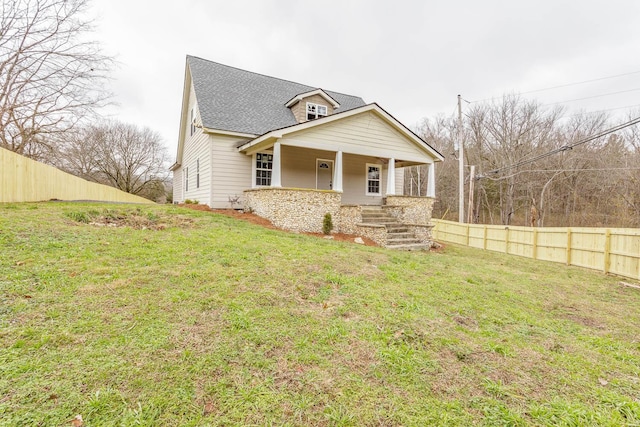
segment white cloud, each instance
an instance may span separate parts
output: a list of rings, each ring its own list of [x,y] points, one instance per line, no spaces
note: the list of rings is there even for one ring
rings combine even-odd
[[[122,120],[150,127],[160,132],[171,150],[175,150],[182,93],[185,55],[190,54],[232,66],[328,89],[361,96],[368,102],[377,102],[409,127],[424,117],[453,112],[458,92],[468,99],[481,99],[515,91],[524,91],[639,70],[637,48],[640,44],[640,30],[637,24],[640,3],[631,0],[593,1],[555,1],[521,2],[492,0],[451,2],[334,0],[312,3],[288,0],[159,2],[148,0],[102,0],[95,3],[93,9],[99,18],[97,36],[103,41],[106,51],[116,55],[122,66],[114,73],[113,89],[120,107],[111,109],[111,113]],[[536,94],[544,103],[640,87],[640,74],[632,76]],[[572,107],[609,108],[636,103],[638,92],[573,103]]]

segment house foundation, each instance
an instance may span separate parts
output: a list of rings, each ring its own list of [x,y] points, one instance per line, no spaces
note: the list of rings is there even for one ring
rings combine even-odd
[[[339,217],[341,198],[341,194],[335,191],[327,190],[280,188],[258,188],[244,191],[244,211],[253,213],[269,220],[277,227],[285,230],[299,232],[322,232],[323,219],[327,213],[331,214],[334,230],[339,230]]]
[[[276,227],[286,230],[298,232],[322,232],[324,215],[331,214],[334,227],[333,231],[367,237],[383,247],[395,247],[401,249],[424,249],[430,247],[432,240],[431,215],[434,199],[429,197],[397,196],[387,196],[383,206],[341,205],[341,193],[329,190],[282,188],[269,188],[250,189],[244,192],[244,210],[258,215],[271,221]]]

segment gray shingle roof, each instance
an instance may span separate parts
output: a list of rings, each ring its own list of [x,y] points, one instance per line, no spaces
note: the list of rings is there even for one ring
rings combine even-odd
[[[251,72],[191,56],[187,56],[187,63],[190,69],[203,127],[207,128],[260,135],[272,130],[297,124],[292,112],[284,105],[296,95],[318,89],[314,87]],[[362,98],[325,90],[327,94],[334,98],[340,105],[336,113],[366,105]]]

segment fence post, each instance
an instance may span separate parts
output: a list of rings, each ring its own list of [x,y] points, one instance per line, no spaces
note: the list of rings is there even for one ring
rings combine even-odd
[[[470,226],[468,223],[466,226],[466,246],[469,246],[470,240]]]
[[[505,227],[505,253],[508,254],[509,252],[509,227]]]
[[[537,258],[537,247],[538,233],[537,229],[534,228],[533,233],[533,240],[532,257],[535,261]]]
[[[571,237],[572,233],[571,228],[567,228],[567,239],[566,258],[566,263],[567,265],[571,265]]]
[[[488,227],[486,224],[484,227],[483,244],[483,249],[486,250],[487,248],[487,241],[488,231]]]
[[[604,257],[604,265],[603,270],[606,275],[609,272],[610,268],[610,262],[611,240],[611,231],[610,229],[606,229],[605,234]]]

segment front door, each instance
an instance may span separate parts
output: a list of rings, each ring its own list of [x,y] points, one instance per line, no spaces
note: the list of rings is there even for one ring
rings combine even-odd
[[[333,168],[333,160],[317,159],[316,164],[316,189],[327,190],[332,190]]]

